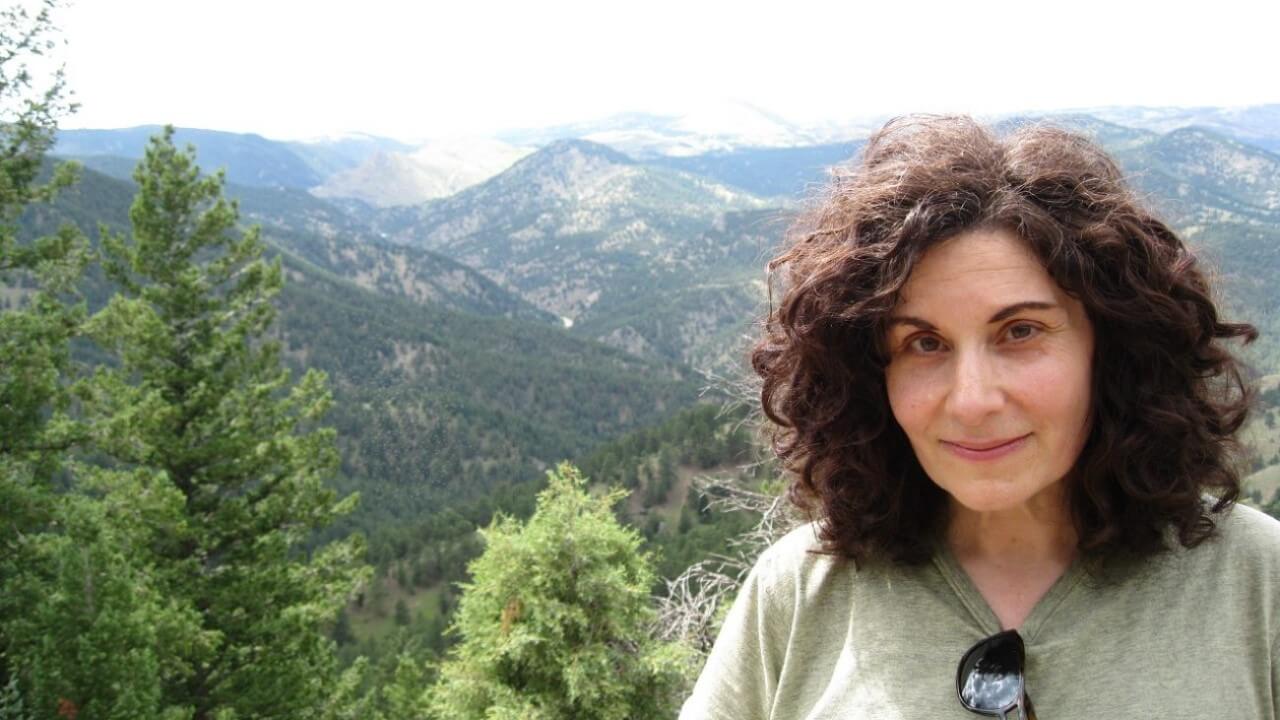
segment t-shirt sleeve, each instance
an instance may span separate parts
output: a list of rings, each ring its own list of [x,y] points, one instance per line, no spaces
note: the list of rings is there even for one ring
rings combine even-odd
[[[692,693],[682,707],[678,720],[765,720],[769,718],[784,658],[791,620],[790,596],[785,581],[780,583],[772,552],[766,551],[751,569],[729,611]]]

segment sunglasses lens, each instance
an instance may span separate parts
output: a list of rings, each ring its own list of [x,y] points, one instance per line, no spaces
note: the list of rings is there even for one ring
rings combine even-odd
[[[960,668],[959,689],[960,698],[969,710],[992,712],[1006,711],[1016,705],[1022,693],[1022,675],[1024,652],[1020,638],[1014,632],[1005,632],[987,639],[973,647],[962,660]]]

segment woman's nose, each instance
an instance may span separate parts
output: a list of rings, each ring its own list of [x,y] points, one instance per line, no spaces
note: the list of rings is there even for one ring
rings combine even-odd
[[[959,424],[976,427],[984,425],[989,416],[999,411],[1004,405],[1005,397],[999,372],[991,358],[981,350],[957,352],[954,356],[953,378],[946,403],[947,410]]]

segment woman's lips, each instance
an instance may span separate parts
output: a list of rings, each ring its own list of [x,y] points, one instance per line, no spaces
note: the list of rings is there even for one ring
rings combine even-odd
[[[1003,457],[1016,451],[1025,445],[1029,434],[1014,439],[999,441],[989,441],[985,443],[957,443],[943,440],[942,444],[955,455],[968,460],[991,460]]]

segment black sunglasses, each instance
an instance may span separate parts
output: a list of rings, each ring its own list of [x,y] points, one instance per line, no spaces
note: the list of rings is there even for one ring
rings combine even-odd
[[[980,641],[967,651],[960,661],[957,674],[957,692],[960,703],[968,710],[982,715],[1007,719],[1010,712],[1017,710],[1019,720],[1036,720],[1036,715],[1025,687],[1025,645],[1017,630],[1007,630]]]

